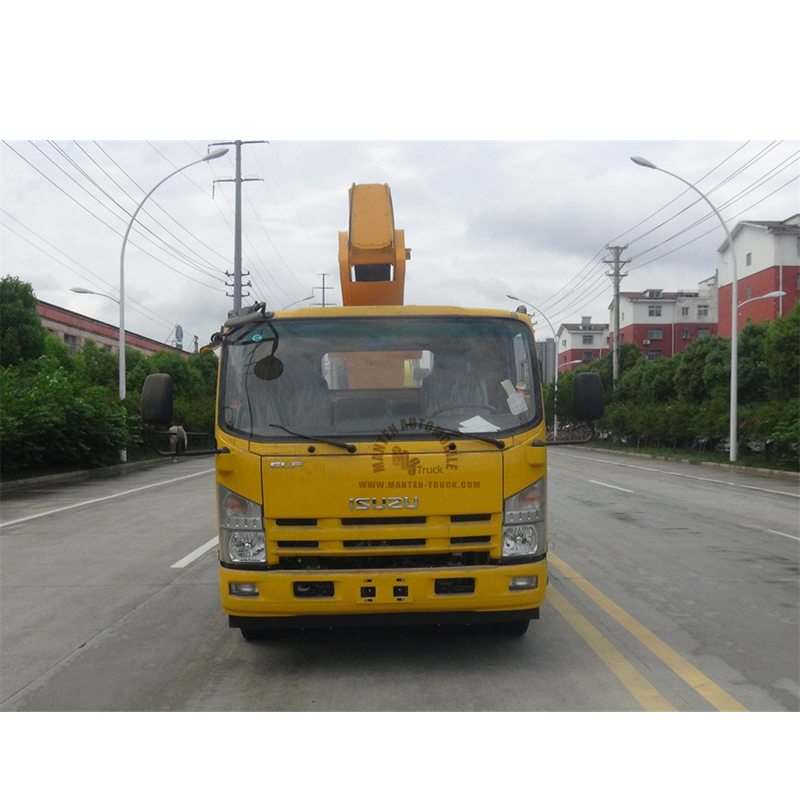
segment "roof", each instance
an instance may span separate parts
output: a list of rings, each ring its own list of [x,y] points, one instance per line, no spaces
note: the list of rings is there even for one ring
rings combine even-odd
[[[580,323],[562,323],[559,328],[559,330],[563,328],[571,332],[581,332],[585,331],[590,332],[603,332],[609,328],[609,324],[591,324],[588,326],[584,326]]]
[[[795,214],[783,220],[742,220],[738,222],[731,233],[731,238],[735,238],[744,227],[752,227],[764,229],[768,233],[800,233],[800,214]],[[722,253],[728,245],[727,236],[716,252]]]

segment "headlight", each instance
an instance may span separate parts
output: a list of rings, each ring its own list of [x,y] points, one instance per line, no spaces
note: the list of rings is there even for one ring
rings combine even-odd
[[[502,557],[510,557],[544,555],[547,549],[546,517],[546,488],[545,477],[505,500],[504,505],[503,548]]]
[[[266,545],[261,506],[219,485],[218,488],[221,561],[229,563],[264,563],[266,559]]]

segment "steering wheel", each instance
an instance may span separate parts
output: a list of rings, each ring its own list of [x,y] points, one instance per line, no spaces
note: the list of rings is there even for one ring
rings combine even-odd
[[[490,413],[497,413],[496,408],[487,404],[479,404],[465,403],[455,405],[445,406],[430,412],[430,416],[434,416],[458,409],[463,408],[488,411]]]

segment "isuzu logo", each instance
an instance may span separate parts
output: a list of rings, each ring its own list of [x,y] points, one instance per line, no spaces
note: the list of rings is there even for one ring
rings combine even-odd
[[[417,496],[411,498],[407,497],[358,498],[349,498],[349,507],[351,511],[365,511],[372,510],[377,511],[386,510],[409,509],[417,509],[419,505],[419,500]]]

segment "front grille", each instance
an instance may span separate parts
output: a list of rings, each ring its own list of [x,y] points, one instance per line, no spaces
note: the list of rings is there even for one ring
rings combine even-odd
[[[404,517],[366,517],[344,518],[341,520],[342,526],[378,526],[401,525],[414,525],[425,524],[427,518],[423,516],[406,516]]]
[[[463,514],[459,515],[452,515],[450,519],[452,523],[479,522],[487,522],[491,520],[491,514]]]
[[[363,548],[378,547],[382,548],[395,547],[418,547],[426,545],[426,539],[403,539],[389,540],[385,539],[375,540],[363,540],[343,541],[344,548]]]
[[[466,536],[450,537],[450,544],[479,544],[490,543],[491,539],[490,535],[481,535],[479,536]]]
[[[280,556],[278,568],[286,570],[381,570],[426,568],[433,569],[480,566],[488,564],[490,560],[489,551],[466,552],[454,553],[415,553],[409,552],[386,555],[318,556],[310,555]]]
[[[290,549],[315,549],[319,547],[319,541],[305,540],[292,541],[286,540],[279,540],[277,544],[279,548]]]
[[[314,536],[314,539],[293,538],[279,539],[275,536],[270,563],[273,568],[285,570],[368,570],[435,569],[482,566],[490,563],[493,539],[485,525],[469,524],[491,522],[492,514],[456,514],[443,518],[429,529],[425,526],[429,518],[424,516],[358,516],[342,518],[339,524],[309,518],[277,519],[276,524],[290,536]]]

